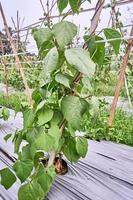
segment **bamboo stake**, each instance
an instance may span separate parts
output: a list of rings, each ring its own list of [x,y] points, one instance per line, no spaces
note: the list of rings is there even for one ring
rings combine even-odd
[[[129,90],[128,86],[128,82],[126,76],[126,74],[124,77],[125,87],[128,100],[131,111],[133,108],[132,103]]]
[[[29,104],[32,108],[32,98],[31,94],[30,89],[27,82],[24,71],[21,64],[18,56],[17,53],[13,40],[9,31],[6,19],[2,6],[1,1],[0,4],[0,10],[2,17],[6,32],[10,42],[11,47],[15,57],[16,63],[16,67],[20,72],[20,74],[22,78],[23,82],[26,92],[27,97],[29,102]]]
[[[46,13],[45,8],[43,4],[42,0],[40,0],[40,3],[43,10],[43,14],[45,17]]]
[[[125,74],[128,61],[129,57],[133,44],[133,39],[130,39],[128,42],[128,43],[125,54],[123,57],[122,62],[120,69],[120,71],[118,79],[116,84],[115,93],[111,108],[110,113],[109,120],[108,118],[108,123],[109,127],[112,127],[112,125],[114,118],[117,104],[121,89]],[[130,36],[133,36],[133,25],[131,31]]]
[[[5,89],[5,96],[8,97],[8,77],[7,79],[8,75],[8,71],[6,61],[5,57],[4,59],[3,57],[2,62],[4,69],[4,75]],[[3,56],[4,54],[4,48],[3,43],[1,37],[0,39],[0,44],[2,52]]]
[[[19,11],[17,11],[17,50],[19,50],[20,40],[20,33],[19,28],[20,22],[19,15]]]
[[[102,9],[103,9],[103,5],[105,1],[106,0],[99,0],[97,3],[95,10],[95,11],[94,15],[91,21],[91,25],[89,33],[90,36],[93,35],[98,25],[101,13]]]

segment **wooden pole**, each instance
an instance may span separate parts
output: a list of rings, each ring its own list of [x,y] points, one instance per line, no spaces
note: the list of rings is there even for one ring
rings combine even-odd
[[[108,122],[109,127],[112,127],[112,125],[114,118],[117,104],[119,96],[120,96],[121,86],[122,88],[122,82],[123,84],[125,74],[128,61],[131,50],[133,46],[133,39],[130,39],[128,42],[128,43],[125,54],[123,57],[122,62],[120,69],[120,71],[118,79],[116,84],[115,93],[111,108]],[[133,36],[133,25],[131,31],[130,36]]]
[[[4,78],[5,88],[5,92],[4,92],[6,97],[8,97],[8,77],[7,79],[8,75],[8,71],[5,58],[3,58],[2,61],[2,63],[4,67]],[[0,44],[2,52],[3,56],[4,54],[4,48],[2,40],[2,38],[0,38]]]
[[[20,33],[19,29],[20,23],[19,15],[19,11],[17,11],[17,52],[19,50],[20,40]]]
[[[129,90],[128,86],[128,82],[126,76],[126,74],[124,77],[125,87],[128,100],[131,111],[133,108],[132,103]]]
[[[19,71],[20,71],[20,74],[22,78],[23,82],[26,92],[26,94],[28,98],[29,105],[32,107],[32,98],[31,94],[30,89],[27,82],[24,71],[20,62],[19,58],[17,54],[17,51],[14,44],[13,40],[9,31],[9,30],[6,19],[2,6],[1,2],[0,5],[0,10],[2,17],[6,32],[9,39],[12,50],[15,57],[16,62],[16,66]]]
[[[103,8],[103,3],[104,5],[105,0],[99,0],[97,3],[95,10],[95,12],[92,19],[91,20],[91,24],[89,32],[89,36],[93,35],[96,30],[97,27],[100,19],[101,12]]]

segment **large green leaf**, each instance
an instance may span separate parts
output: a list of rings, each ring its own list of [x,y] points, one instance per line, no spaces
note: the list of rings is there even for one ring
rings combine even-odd
[[[78,13],[78,12],[80,5],[81,0],[69,0],[69,3],[73,12],[74,13]]]
[[[53,115],[53,110],[52,110],[48,108],[44,108],[44,109],[38,112],[38,121],[37,122],[39,126],[41,126],[48,122],[52,119]]]
[[[61,21],[63,22],[60,22],[54,25],[53,28],[53,33],[58,44],[61,49],[64,49],[65,46],[72,42],[72,40],[77,33],[77,29],[76,25],[70,22],[66,21]]]
[[[57,2],[58,8],[60,13],[62,13],[62,11],[66,8],[68,4],[68,0],[57,0]]]
[[[44,194],[43,190],[40,185],[41,184],[37,183],[37,181],[34,181],[30,182],[26,184],[21,186],[18,192],[18,200],[42,200],[44,198]]]
[[[107,39],[110,39],[121,38],[121,34],[117,31],[113,29],[109,28],[105,28],[107,29],[104,29],[104,33]],[[116,55],[119,53],[120,46],[121,42],[121,39],[119,39],[114,41],[110,41],[108,42],[112,45]]]
[[[78,137],[76,143],[76,148],[79,155],[84,158],[86,156],[88,149],[88,142],[86,138],[82,137]]]
[[[24,125],[23,124],[24,128],[24,129],[31,128],[34,121],[35,115],[34,111],[31,109],[26,109],[28,110],[24,110],[23,115],[24,123],[23,121]]]
[[[37,138],[35,142],[37,150],[38,149],[39,150],[43,150],[47,152],[49,152],[53,149],[55,148],[53,146],[54,142],[54,138],[50,135],[44,132],[43,134],[42,134]]]
[[[91,60],[89,52],[83,49],[77,48],[72,48],[74,49],[69,49],[65,51],[65,56],[68,63],[80,72],[90,77],[94,74],[95,70],[95,65],[93,61]]]
[[[61,134],[60,130],[58,126],[54,124],[52,124],[51,128],[47,130],[47,132],[45,131],[41,134],[39,136],[36,140],[35,142],[36,144],[36,148],[39,150],[43,150],[47,152],[51,151],[52,150],[56,150],[58,148],[59,142],[61,135]]]
[[[44,79],[49,78],[52,72],[57,68],[59,55],[58,56],[58,52],[56,48],[52,48],[48,53],[45,58],[44,61]]]
[[[72,138],[66,139],[64,146],[63,144],[63,149],[62,150],[67,159],[71,162],[77,162],[80,156],[77,152],[76,146],[76,142],[74,138],[70,137]]]
[[[1,170],[0,170],[1,184],[6,188],[4,189],[9,189],[15,182],[16,181],[16,177],[9,168],[5,168]]]
[[[34,145],[35,139],[36,138],[44,131],[44,127],[37,127],[35,128],[29,129],[26,134],[26,139],[28,142],[29,143],[32,145],[33,143]]]
[[[57,73],[59,74],[56,74],[55,79],[57,82],[65,86],[66,87],[70,88],[71,77],[67,75],[61,73]]]
[[[38,29],[34,29],[32,30],[32,34],[36,42],[38,49],[40,49],[43,44],[44,43],[48,41],[50,41],[50,40],[52,37],[52,33],[50,29],[48,28],[42,28]]]
[[[87,102],[85,100],[78,98],[80,97],[72,96],[67,96],[63,98],[61,104],[61,109],[65,118],[71,125],[74,129],[79,129],[80,127],[80,123],[82,116],[86,110],[87,106]]]
[[[40,184],[44,192],[44,196],[46,196],[46,195],[49,191],[54,179],[55,179],[56,174],[55,171],[55,167],[53,166],[51,166],[46,170],[42,164],[41,166],[40,164],[39,169],[36,179],[37,178],[38,183]]]
[[[32,171],[33,167],[33,162],[30,160],[17,160],[15,164],[13,166],[14,171],[15,171],[17,176],[21,181],[22,182],[23,182],[28,178]]]

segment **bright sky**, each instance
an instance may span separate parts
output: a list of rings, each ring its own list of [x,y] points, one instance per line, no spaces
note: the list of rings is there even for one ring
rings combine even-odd
[[[41,17],[43,17],[43,13],[41,5],[39,0],[1,0],[2,5],[9,25],[13,27],[11,19],[12,16],[16,22],[16,14],[18,9],[19,13],[22,21],[23,16],[25,19],[23,26],[25,26],[35,22]],[[89,12],[87,13],[82,13],[80,16],[68,17],[67,20],[73,20],[79,27],[79,24],[82,24],[82,27],[80,27],[81,31],[81,36],[83,32],[83,28],[86,26],[88,27],[90,24],[90,19],[92,18],[93,14],[93,12]],[[121,18],[124,24],[125,25],[133,23],[133,22],[130,21],[133,20],[133,3],[122,6],[120,6],[120,10],[122,14]],[[104,9],[102,12],[101,21],[100,26],[99,24],[98,30],[107,26],[110,16],[110,9]],[[84,8],[87,8],[94,7],[97,0],[93,0],[94,4],[92,6],[88,3],[87,2]],[[1,31],[3,27],[3,23],[1,17],[0,19],[0,29]],[[105,4],[109,3],[111,1],[109,0],[105,0]],[[46,0],[42,0],[45,6],[46,3]],[[56,9],[53,14],[55,15],[57,13]],[[31,41],[31,38],[28,39]]]

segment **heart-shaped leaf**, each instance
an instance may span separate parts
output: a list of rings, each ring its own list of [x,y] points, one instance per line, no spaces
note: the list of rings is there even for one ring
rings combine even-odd
[[[90,77],[94,74],[95,70],[95,65],[93,61],[91,60],[89,52],[83,49],[77,48],[71,48],[73,49],[69,49],[65,51],[65,56],[68,63],[80,72],[88,76],[89,77]]]
[[[72,42],[72,40],[77,33],[77,29],[76,25],[70,22],[66,21],[61,21],[63,22],[60,22],[54,25],[53,28],[53,33],[58,44],[61,49],[64,49],[65,46]]]

